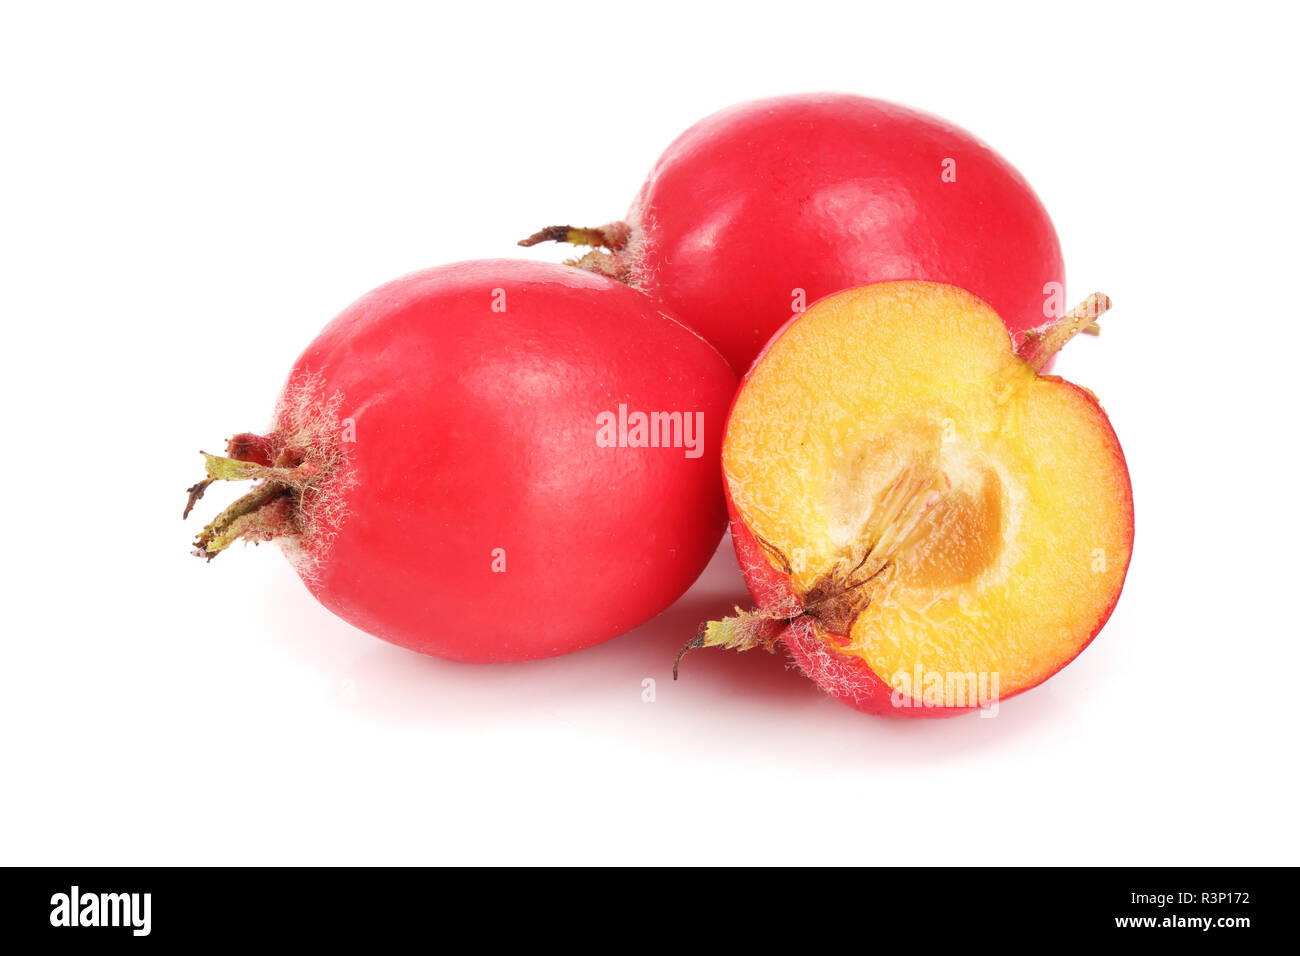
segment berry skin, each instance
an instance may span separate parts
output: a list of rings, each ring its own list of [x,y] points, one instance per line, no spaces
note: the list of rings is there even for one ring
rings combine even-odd
[[[236,540],[278,540],[319,602],[372,635],[429,655],[469,662],[524,660],[568,653],[617,636],[656,615],[688,588],[713,554],[726,523],[718,463],[721,430],[736,379],[715,348],[641,294],[613,280],[564,266],[504,260],[458,263],[408,275],[372,291],[333,320],[297,359],[267,435],[237,434],[225,456],[208,456],[208,477],[191,491],[191,505],[217,479],[252,479],[259,483],[204,530],[195,545],[209,559]],[[648,434],[636,415],[658,413]]]
[[[806,94],[743,103],[708,117],[682,134],[658,160],[624,220],[598,229],[551,228],[523,241],[527,245],[550,239],[602,246],[577,264],[627,281],[663,302],[669,310],[713,341],[740,374],[792,312],[841,289],[887,280],[916,279],[947,283],[968,289],[997,309],[1015,338],[1064,312],[1064,267],[1056,234],[1046,211],[1024,178],[1003,158],[968,133],[936,117],[888,102],[844,94]]]

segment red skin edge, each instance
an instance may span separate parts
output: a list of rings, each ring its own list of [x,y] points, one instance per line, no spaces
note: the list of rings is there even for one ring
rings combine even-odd
[[[890,718],[929,718],[950,717],[980,709],[976,707],[926,707],[912,697],[909,706],[894,706],[891,699],[896,691],[859,657],[842,653],[816,634],[809,618],[800,618],[784,627],[780,639],[802,672],[832,697],[860,711]],[[748,589],[760,608],[791,600],[795,593],[789,578],[771,566],[762,548],[743,521],[733,501],[724,466],[723,483],[734,550]],[[1121,594],[1131,560],[1134,537],[1134,519],[1131,507],[1128,516],[1128,555],[1115,601],[1101,614],[1091,632],[1075,654],[1042,679],[999,698],[998,703],[1034,688],[1072,662],[1096,638],[1111,616]],[[726,421],[728,426],[738,399],[752,373],[780,337],[802,316],[796,313],[772,337],[741,380]],[[1086,389],[1053,375],[1039,377],[1069,386],[1085,396],[1104,420],[1105,414],[1095,396]],[[1113,446],[1128,478],[1127,464],[1118,441]],[[727,427],[722,438],[725,447]]]

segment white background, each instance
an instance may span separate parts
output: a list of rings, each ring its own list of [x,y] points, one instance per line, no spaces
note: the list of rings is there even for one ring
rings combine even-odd
[[[1293,13],[1281,4],[1234,4],[1218,13],[1088,3],[1062,14],[1043,5],[681,4],[388,5],[7,5],[0,19],[0,306],[3,310],[3,682],[0,687],[0,862],[55,864],[382,862],[1296,863],[1297,690],[1295,412],[1297,162]],[[552,661],[486,668],[427,660],[358,632],[317,606],[274,547],[247,548],[206,566],[189,555],[182,492],[202,471],[198,449],[265,424],[287,367],[324,322],[369,288],[409,270],[456,259],[518,254],[512,240],[555,220],[595,224],[621,215],[656,156],[687,125],[717,108],[757,96],[821,89],[856,91],[926,108],[972,130],[1016,163],[1046,202],[1063,240],[1072,299],[1099,287],[1116,300],[1101,337],[1073,343],[1056,370],[1099,394],[1127,451],[1136,493],[1137,541],[1128,585],[1110,625],[1077,663],[991,718],[902,723],[868,718],[828,699],[776,657],[698,652],[674,685],[669,662],[696,622],[746,599],[727,542],[698,586],[660,620],[598,648]],[[644,677],[658,680],[655,703],[641,701]]]

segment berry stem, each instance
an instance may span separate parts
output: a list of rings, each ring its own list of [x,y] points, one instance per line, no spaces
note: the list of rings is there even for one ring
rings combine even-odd
[[[1095,324],[1098,317],[1110,309],[1112,304],[1110,298],[1102,293],[1098,292],[1092,294],[1082,303],[1060,317],[1038,328],[1027,331],[1017,354],[1037,373],[1074,337],[1081,332],[1096,335],[1100,328]]]
[[[746,611],[737,606],[732,616],[705,623],[697,634],[680,649],[673,663],[673,679],[677,681],[680,662],[686,653],[693,649],[705,647],[720,647],[742,651],[761,647],[775,654],[775,645],[783,627],[793,618],[782,611],[766,610]]]
[[[283,510],[273,511],[267,507],[292,494],[291,487],[275,481],[264,481],[257,485],[252,491],[233,502],[195,538],[195,554],[209,561],[239,539],[246,537],[255,540],[271,540],[287,532],[291,513]]]
[[[617,221],[598,227],[575,227],[568,225],[560,225],[547,227],[518,242],[518,246],[529,247],[548,241],[563,242],[575,245],[602,248],[615,252],[625,249],[630,239],[631,231],[625,222]]]
[[[319,463],[285,448],[280,437],[243,433],[231,439],[227,447],[228,456],[218,456],[204,452],[206,477],[187,490],[189,498],[183,514],[185,519],[211,484],[217,481],[256,481],[253,489],[232,503],[201,531],[194,541],[195,554],[210,560],[237,540],[267,541],[298,533],[297,508],[301,493],[321,480],[323,471]]]
[[[547,241],[564,242],[574,245],[592,247],[590,251],[580,257],[566,260],[563,264],[615,279],[629,285],[633,284],[633,256],[629,247],[632,240],[632,229],[626,222],[616,221],[600,227],[584,228],[562,225],[547,227],[518,242],[519,246],[528,247]]]

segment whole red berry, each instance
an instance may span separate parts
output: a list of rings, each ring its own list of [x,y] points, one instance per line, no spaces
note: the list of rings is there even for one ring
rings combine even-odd
[[[320,603],[364,631],[426,654],[479,663],[560,655],[614,637],[654,616],[690,586],[715,550],[726,522],[718,463],[720,433],[736,379],[714,347],[643,295],[610,279],[559,265],[497,260],[453,264],[406,276],[366,295],[331,322],[296,361],[268,433],[235,436],[228,457],[208,456],[208,478],[191,490],[191,506],[214,479],[250,479],[259,484],[205,529],[195,544],[209,558],[237,540],[279,541]]]
[[[780,325],[811,302],[841,289],[884,280],[923,279],[960,286],[983,298],[1001,315],[1015,338],[1065,311],[1064,269],[1057,237],[1047,213],[1027,182],[1008,162],[971,134],[937,117],[883,101],[845,94],[809,94],[754,101],[726,109],[695,124],[668,147],[639,191],[625,220],[597,229],[551,228],[523,241],[525,245],[551,238],[602,246],[578,264],[623,279],[662,301],[674,314],[707,336],[741,374]]]

